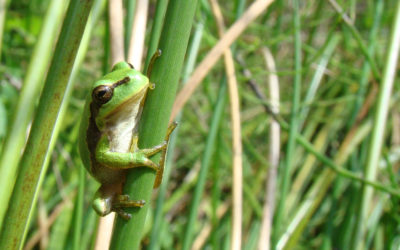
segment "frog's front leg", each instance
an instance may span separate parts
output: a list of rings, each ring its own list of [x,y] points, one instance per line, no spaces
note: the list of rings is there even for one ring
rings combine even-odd
[[[167,148],[169,141],[170,135],[176,127],[177,123],[172,123],[168,129],[164,142],[150,149],[136,149],[136,151],[124,153],[120,152],[111,152],[108,139],[105,135],[101,138],[96,149],[96,160],[100,163],[112,169],[125,169],[143,166],[149,167],[157,171],[156,181],[155,182],[154,187],[158,187],[162,179],[163,172]],[[104,194],[99,193],[93,204],[96,211],[103,216],[107,214],[111,211],[115,211],[122,217],[125,219],[130,219],[131,215],[123,210],[123,208],[132,207],[143,207],[146,201],[142,200],[130,200],[128,195],[119,194],[114,196],[114,194],[112,199],[107,199]],[[162,151],[159,164],[156,164],[148,158],[161,151]]]
[[[148,167],[156,171],[158,170],[158,165],[149,159],[149,157],[161,151],[167,147],[166,143],[164,142],[161,144],[149,149],[144,149],[133,152],[125,152],[127,153],[119,152],[114,152],[110,150],[109,142],[107,136],[102,136],[96,148],[96,161],[112,169],[120,170],[123,169],[127,169],[137,167]]]
[[[163,168],[165,160],[167,147],[169,141],[170,135],[176,127],[178,125],[174,122],[168,128],[165,140],[160,144],[148,149],[137,149],[133,152],[121,153],[123,152],[113,152],[110,150],[109,143],[107,136],[102,136],[100,140],[96,149],[96,160],[100,163],[114,169],[125,169],[144,166],[154,169],[159,174],[161,168]],[[156,164],[148,158],[153,155],[154,155],[162,150],[162,156],[161,156],[159,165]]]

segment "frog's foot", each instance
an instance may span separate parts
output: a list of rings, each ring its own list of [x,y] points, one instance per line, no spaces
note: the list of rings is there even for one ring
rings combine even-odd
[[[113,210],[118,213],[121,217],[127,220],[131,219],[131,215],[123,210],[122,208],[138,207],[140,208],[144,206],[145,205],[145,201],[143,200],[131,200],[129,199],[129,195],[117,195],[113,203]]]
[[[167,130],[165,141],[168,142],[171,134],[175,129],[177,127],[178,123],[175,121],[173,122],[169,125],[169,126]]]
[[[117,195],[113,203],[113,207],[115,208],[134,207],[142,207],[145,205],[145,201],[143,200],[130,200],[129,195]]]
[[[156,189],[160,184],[162,179],[166,157],[167,149],[171,133],[173,132],[177,125],[177,123],[173,121],[168,128],[165,139],[162,143],[152,148],[146,149],[140,149],[133,153],[135,158],[134,162],[135,166],[143,166],[148,167],[156,171],[156,180],[154,186]],[[161,156],[160,159],[159,164],[154,163],[154,162],[148,158],[156,153],[161,152]]]
[[[178,123],[174,122],[170,124],[167,130],[166,136],[163,142],[160,144],[152,148],[146,149],[141,149],[138,151],[142,153],[147,157],[149,157],[156,154],[157,153],[162,151],[165,152],[168,144],[169,143],[169,139],[171,134],[177,126],[177,124]]]
[[[144,158],[140,164],[144,166],[148,167],[156,171],[158,171],[159,167],[158,165],[153,162],[153,161],[146,157],[147,158]]]
[[[164,143],[166,143],[166,146],[162,152],[159,163],[159,166],[157,171],[156,176],[155,182],[153,187],[155,188],[159,187],[162,181],[163,174],[164,170],[164,167],[166,159],[167,148],[170,138],[171,133],[172,133],[177,126],[177,122],[174,122],[170,124],[167,130],[167,131]]]
[[[153,156],[154,155],[159,152],[164,150],[167,146],[167,142],[165,141],[163,142],[162,143],[158,145],[153,147],[154,148],[144,149],[140,149],[139,152],[140,152],[146,156],[147,157]]]
[[[132,216],[130,216],[132,215],[124,211],[120,208],[116,209],[115,208],[115,212],[124,219],[126,220],[130,220]]]

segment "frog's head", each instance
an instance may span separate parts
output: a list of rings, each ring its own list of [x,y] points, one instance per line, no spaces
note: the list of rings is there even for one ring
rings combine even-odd
[[[131,65],[125,62],[121,62],[116,64],[111,72],[103,77],[94,84],[92,91],[92,101],[96,108],[95,121],[99,129],[101,130],[107,125],[107,121],[117,120],[121,117],[129,117],[135,115],[143,103],[146,92],[150,85],[147,77],[138,71],[132,68]]]

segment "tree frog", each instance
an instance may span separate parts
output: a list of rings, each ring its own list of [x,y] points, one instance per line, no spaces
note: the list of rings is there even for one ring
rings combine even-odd
[[[130,219],[131,215],[122,209],[128,207],[142,207],[146,204],[144,200],[131,200],[128,195],[122,193],[123,187],[128,169],[138,167],[149,167],[157,172],[155,188],[159,185],[161,181],[169,137],[176,126],[176,122],[169,126],[165,140],[159,145],[146,149],[139,149],[137,144],[139,139],[138,126],[146,94],[149,88],[154,88],[154,84],[149,83],[149,77],[136,70],[128,62],[120,62],[113,67],[112,71],[95,82],[87,99],[80,129],[80,138],[79,149],[84,166],[87,170],[101,185],[93,200],[93,208],[100,216],[104,216],[113,211],[117,212],[123,218]],[[149,157],[159,152],[163,152],[159,164],[154,163]],[[151,71],[151,65],[148,71],[149,75]]]

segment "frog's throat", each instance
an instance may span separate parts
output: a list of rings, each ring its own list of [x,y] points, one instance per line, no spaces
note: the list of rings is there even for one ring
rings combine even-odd
[[[142,110],[143,103],[144,99],[144,95],[140,95],[140,98],[133,98],[122,104],[118,111],[111,114],[105,120],[105,125],[103,131],[107,136],[109,141],[110,149],[113,152],[129,152],[131,147],[133,137],[137,132]]]
[[[132,139],[137,132],[138,128],[138,122],[139,122],[146,93],[139,93],[142,95],[135,95],[124,103],[120,105],[120,107],[107,117],[105,126],[100,130],[96,123],[96,118],[101,107],[92,101],[89,105],[90,114],[88,128],[86,132],[86,141],[90,154],[90,159],[92,163],[91,170],[93,172],[93,165],[96,161],[95,156],[95,151],[98,143],[102,135],[106,135],[108,138],[111,151],[118,152],[129,152],[132,143]]]

